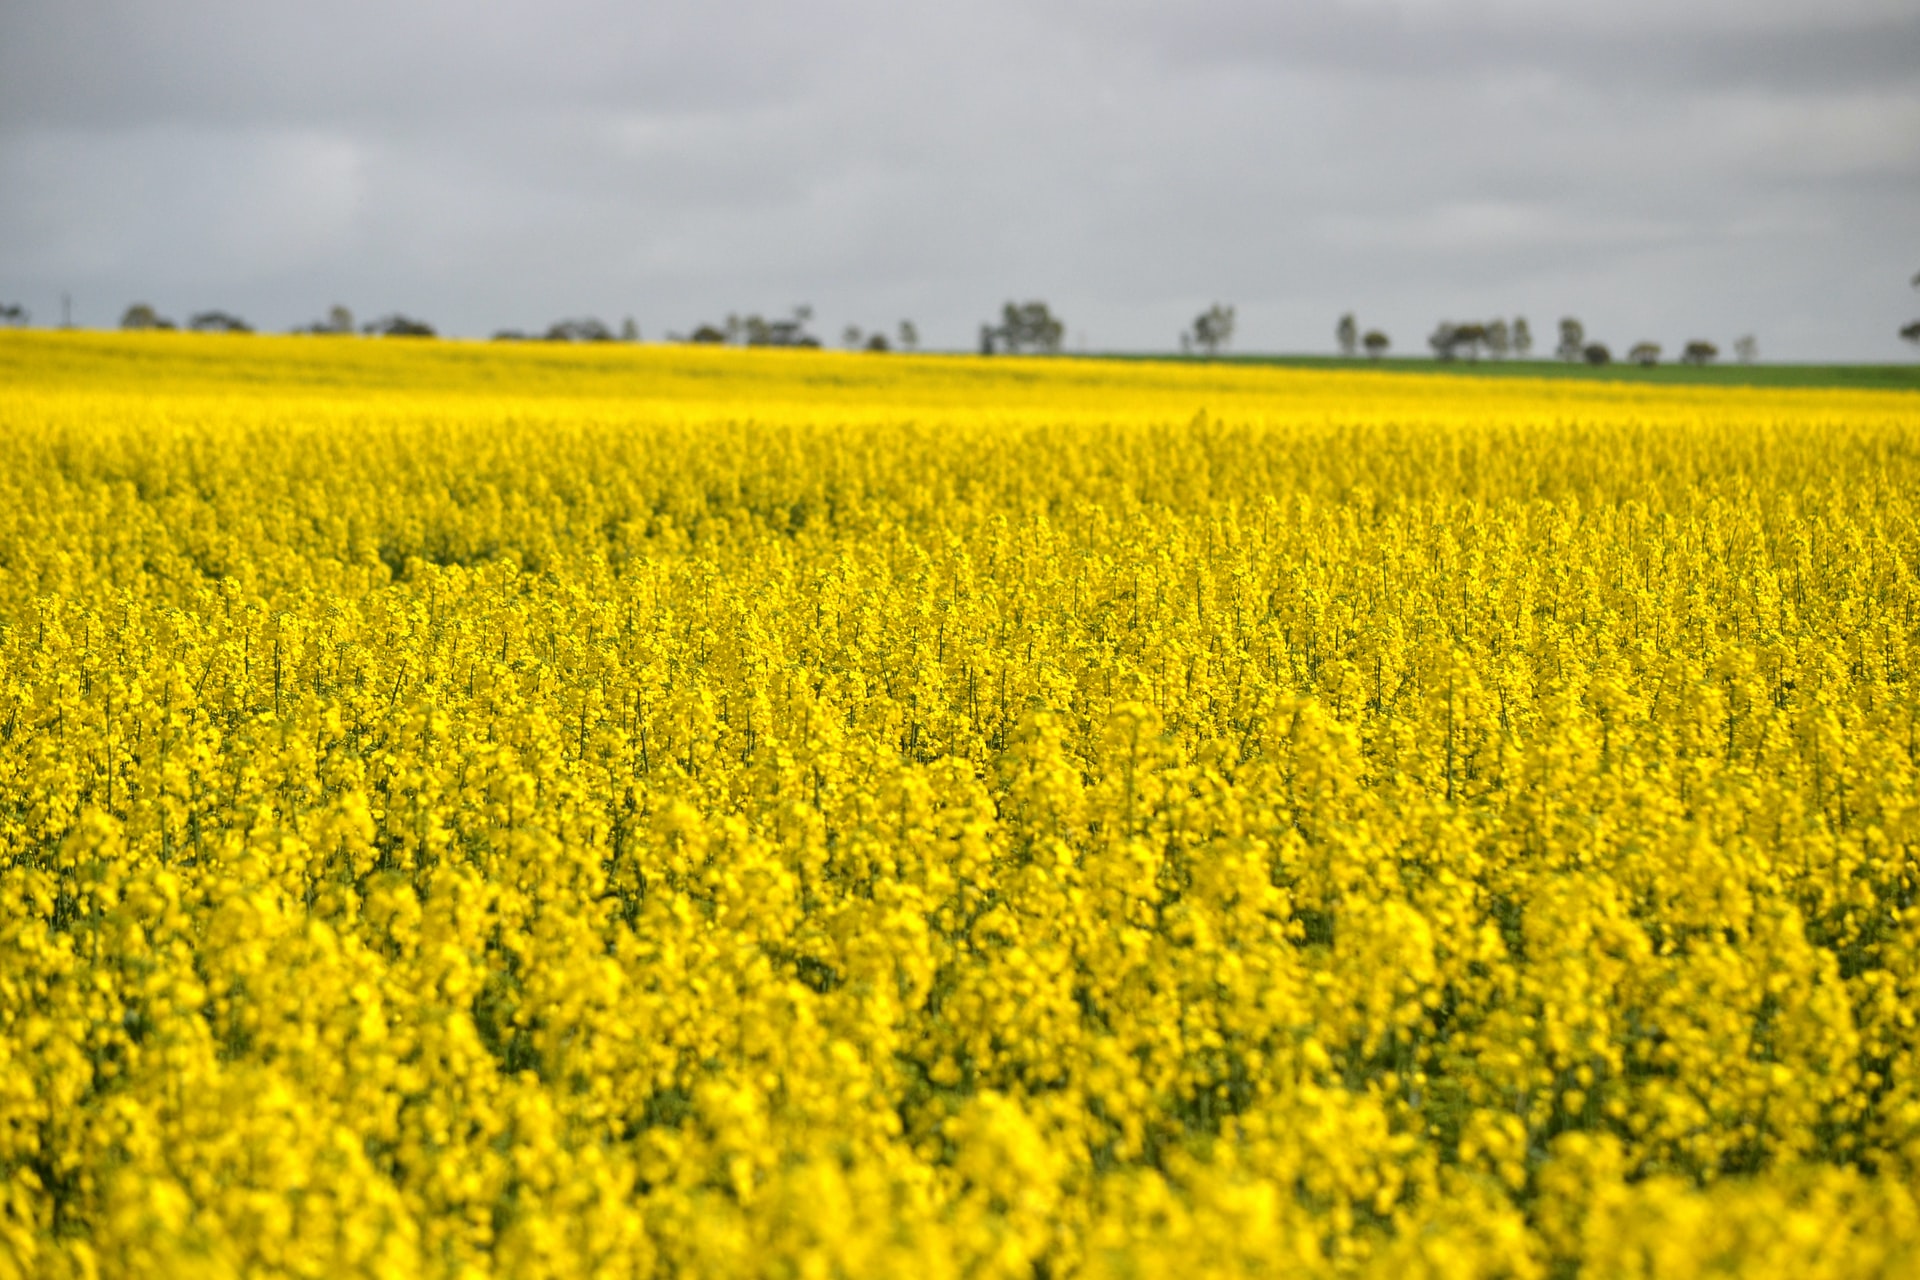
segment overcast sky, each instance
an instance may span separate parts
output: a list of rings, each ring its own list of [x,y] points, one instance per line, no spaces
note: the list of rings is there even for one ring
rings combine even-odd
[[[1163,350],[1208,302],[1237,305],[1239,350],[1328,351],[1342,310],[1419,354],[1436,320],[1527,315],[1541,346],[1564,314],[1615,346],[1757,334],[1763,359],[1912,359],[1895,331],[1920,308],[1920,5],[1913,0],[1179,0],[578,3],[6,0],[0,7],[0,296],[53,323],[68,292],[76,324],[108,326],[136,299],[174,316],[224,307],[265,328],[289,328],[343,302],[363,318],[399,309],[459,335],[543,326],[565,316],[634,317],[649,340],[736,312],[781,313],[808,302],[823,337],[913,318],[929,346],[966,347],[1005,299],[1045,298],[1067,322],[1069,347]]]

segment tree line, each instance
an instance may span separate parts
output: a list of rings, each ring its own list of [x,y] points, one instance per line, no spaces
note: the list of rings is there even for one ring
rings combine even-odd
[[[722,324],[702,323],[688,333],[668,332],[667,341],[709,345],[729,345],[818,349],[825,344],[807,328],[813,317],[812,306],[802,304],[793,308],[788,317],[768,319],[757,314],[743,316],[729,314]],[[857,324],[848,324],[842,331],[842,343],[848,349],[882,353],[894,350],[913,351],[918,349],[920,341],[917,327],[911,320],[901,319],[890,337],[885,328],[866,329]]]
[[[1442,320],[1426,339],[1436,361],[1530,359],[1534,340],[1528,320],[1521,316],[1478,321]],[[730,314],[720,323],[700,323],[687,332],[668,332],[667,342],[758,347],[820,348],[824,343],[809,330],[813,309],[803,303],[784,317]],[[1067,326],[1043,300],[1007,301],[997,320],[979,325],[979,354],[1057,354],[1062,347]],[[438,333],[430,323],[395,312],[356,326],[351,309],[334,304],[322,318],[290,330],[298,334],[433,337]],[[640,342],[640,326],[629,316],[616,328],[590,316],[557,320],[543,331],[497,330],[491,336],[497,341]],[[180,325],[143,301],[128,307],[120,320],[121,329],[241,334],[255,330],[238,315],[219,309],[196,312]],[[1181,354],[1214,357],[1230,349],[1237,319],[1234,306],[1215,302],[1177,336]],[[845,348],[877,352],[918,350],[921,341],[913,321],[902,319],[890,332],[848,324],[841,334]],[[1614,362],[1613,350],[1604,342],[1591,339],[1579,318],[1561,318],[1554,358],[1598,366]],[[1381,359],[1392,347],[1390,336],[1379,328],[1362,329],[1354,312],[1340,315],[1334,333],[1341,356]],[[1720,347],[1705,338],[1691,338],[1679,348],[1678,361],[1702,366],[1719,359]],[[1640,366],[1658,365],[1665,350],[1659,342],[1643,339],[1626,348],[1623,359]],[[1757,338],[1747,333],[1732,342],[1734,358],[1749,364],[1758,358]],[[31,319],[21,304],[0,304],[0,327],[21,327]],[[1899,329],[1901,338],[1920,346],[1920,318]],[[1920,272],[1910,282],[1920,290]]]
[[[701,323],[688,332],[668,332],[667,342],[764,347],[819,348],[824,344],[808,330],[812,308],[801,304],[785,317],[729,314],[722,323]],[[639,325],[629,316],[616,328],[593,316],[559,319],[543,330],[497,329],[490,337],[496,341],[541,341],[587,343],[642,341]],[[295,334],[344,336],[358,333],[371,336],[434,337],[438,332],[429,323],[397,312],[357,326],[350,308],[335,304],[322,319],[290,329]],[[240,334],[253,333],[255,328],[236,315],[220,310],[195,313],[182,326],[144,302],[131,305],[122,315],[120,328],[131,331],[169,331],[181,329],[195,332]],[[918,350],[920,340],[916,324],[903,318],[890,333],[881,327],[869,330],[850,324],[843,332],[843,342],[849,348],[877,352]],[[0,324],[25,324],[28,317],[23,307],[0,305]]]
[[[1428,339],[1437,360],[1480,359],[1528,358],[1533,343],[1527,318],[1516,317],[1510,324],[1502,318],[1486,322],[1441,322]],[[1607,343],[1590,338],[1578,317],[1564,317],[1559,321],[1558,340],[1552,355],[1562,361],[1600,366],[1611,363],[1615,357]],[[1702,338],[1693,338],[1684,343],[1678,356],[1681,363],[1700,366],[1714,362],[1720,354],[1717,344]],[[1646,367],[1658,364],[1664,348],[1657,342],[1642,339],[1629,348],[1626,355],[1632,363]],[[1742,335],[1733,342],[1734,355],[1744,364],[1757,360],[1758,344],[1753,335]]]
[[[254,327],[235,314],[220,309],[193,313],[182,327],[147,303],[141,302],[130,305],[122,315],[120,328],[129,331],[170,331],[182,328],[192,332],[235,334],[255,333]],[[352,312],[343,305],[334,305],[323,319],[293,328],[292,334],[349,335],[357,332],[373,336],[433,337],[438,335],[432,325],[399,313],[389,314],[356,327]]]

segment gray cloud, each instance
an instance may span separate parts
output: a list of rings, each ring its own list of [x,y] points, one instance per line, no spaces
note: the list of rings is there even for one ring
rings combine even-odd
[[[1534,71],[1559,81],[1614,92],[1672,89],[1756,88],[1765,91],[1848,89],[1914,81],[1920,49],[1920,15],[1903,5],[1873,2],[1809,6],[1802,3],[1654,5],[1636,0],[1596,7],[1570,4],[1337,2],[1288,7],[1220,0],[1204,6],[1202,22],[1161,4],[1073,2],[1072,9],[1109,30],[1144,41],[1171,64],[1297,66],[1413,83]]]
[[[728,312],[815,304],[825,333],[913,316],[932,341],[961,347],[1004,298],[1046,296],[1093,347],[1167,347],[1195,311],[1216,298],[1240,305],[1243,347],[1325,350],[1335,315],[1351,307],[1413,351],[1439,317],[1528,313],[1538,333],[1569,312],[1614,344],[1757,332],[1769,356],[1900,358],[1895,330],[1920,304],[1904,283],[1920,263],[1920,14],[1868,1],[1578,5],[1489,0],[1331,0],[1297,5],[1062,0],[930,8],[854,0],[714,6],[35,3],[0,9],[0,299],[21,298],[45,318],[73,291],[82,323],[110,323],[136,297],[178,313],[217,305],[284,327],[343,300],[365,314],[403,308],[465,334],[585,313],[637,316],[650,337]]]

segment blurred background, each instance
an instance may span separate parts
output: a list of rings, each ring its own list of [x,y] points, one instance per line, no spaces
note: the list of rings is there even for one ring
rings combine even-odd
[[[1900,334],[1920,300],[1920,7],[1907,0],[1612,0],[1604,5],[1511,0],[1181,0],[743,3],[270,3],[11,0],[0,8],[0,300],[35,325],[117,326],[136,302],[177,323],[216,310],[265,330],[401,314],[474,337],[589,317],[649,341],[785,316],[831,345],[912,330],[923,347],[975,349],[1008,300],[1045,300],[1064,350],[1176,350],[1212,303],[1233,307],[1227,350],[1334,352],[1340,317],[1423,356],[1439,323],[1530,317],[1535,356],[1551,355],[1563,316],[1625,351],[1755,335],[1760,359],[1875,361],[1920,355]]]

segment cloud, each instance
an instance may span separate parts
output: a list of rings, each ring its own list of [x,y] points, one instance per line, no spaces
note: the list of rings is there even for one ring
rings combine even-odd
[[[300,267],[350,248],[365,193],[365,155],[348,137],[305,130],[211,130],[162,126],[109,130],[48,129],[0,135],[0,184],[13,194],[0,269],[21,273],[32,269],[88,275],[125,272],[164,282],[186,263],[203,278],[208,264],[218,264],[207,283],[223,284]]]
[[[1316,230],[1327,243],[1345,248],[1408,250],[1498,256],[1521,250],[1597,245],[1643,247],[1672,243],[1687,235],[1683,225],[1644,218],[1578,218],[1546,204],[1506,201],[1451,201],[1429,209],[1386,215],[1367,214],[1319,220]]]
[[[1771,90],[1851,88],[1917,81],[1920,76],[1920,13],[1893,0],[1841,0],[1812,7],[1797,0],[1717,0],[1680,4],[1665,0],[1620,0],[1603,6],[1516,0],[1354,0],[1276,6],[1248,0],[1198,0],[1179,7],[1133,0],[1062,0],[1062,7],[1115,39],[1133,41],[1170,66],[1212,68],[1227,65],[1285,66],[1418,82],[1534,71],[1602,92],[1632,92],[1652,87],[1698,90],[1750,86]]]
[[[1324,349],[1333,317],[1355,306],[1408,341],[1443,314],[1582,311],[1593,329],[1759,331],[1774,354],[1894,358],[1916,252],[1910,213],[1920,180],[1920,14],[1880,0],[1553,4],[1530,0],[1329,0],[1280,6],[1246,0],[984,0],[962,8],[825,0],[814,4],[534,3],[284,6],[130,0],[82,6],[25,0],[0,10],[0,287],[48,315],[59,291],[78,291],[96,323],[148,290],[291,325],[342,299],[362,311],[404,309],[466,334],[586,312],[638,316],[650,334],[734,312],[814,303],[826,332],[913,317],[932,341],[961,347],[1006,297],[1047,297],[1094,346],[1163,347],[1210,300],[1239,303],[1244,345]]]
[[[28,1],[0,13],[0,118],[19,123],[94,125],[160,120],[229,124],[236,121],[367,122],[389,127],[543,110],[557,103],[591,106],[642,104],[685,111],[768,99],[799,92],[809,63],[795,56],[794,32],[807,24],[802,11],[767,0],[742,0],[718,23],[708,8],[683,0],[648,5],[643,11],[624,4],[474,4],[427,0],[401,5],[342,0],[323,5],[266,5],[238,0],[192,3],[128,0],[79,5]]]

